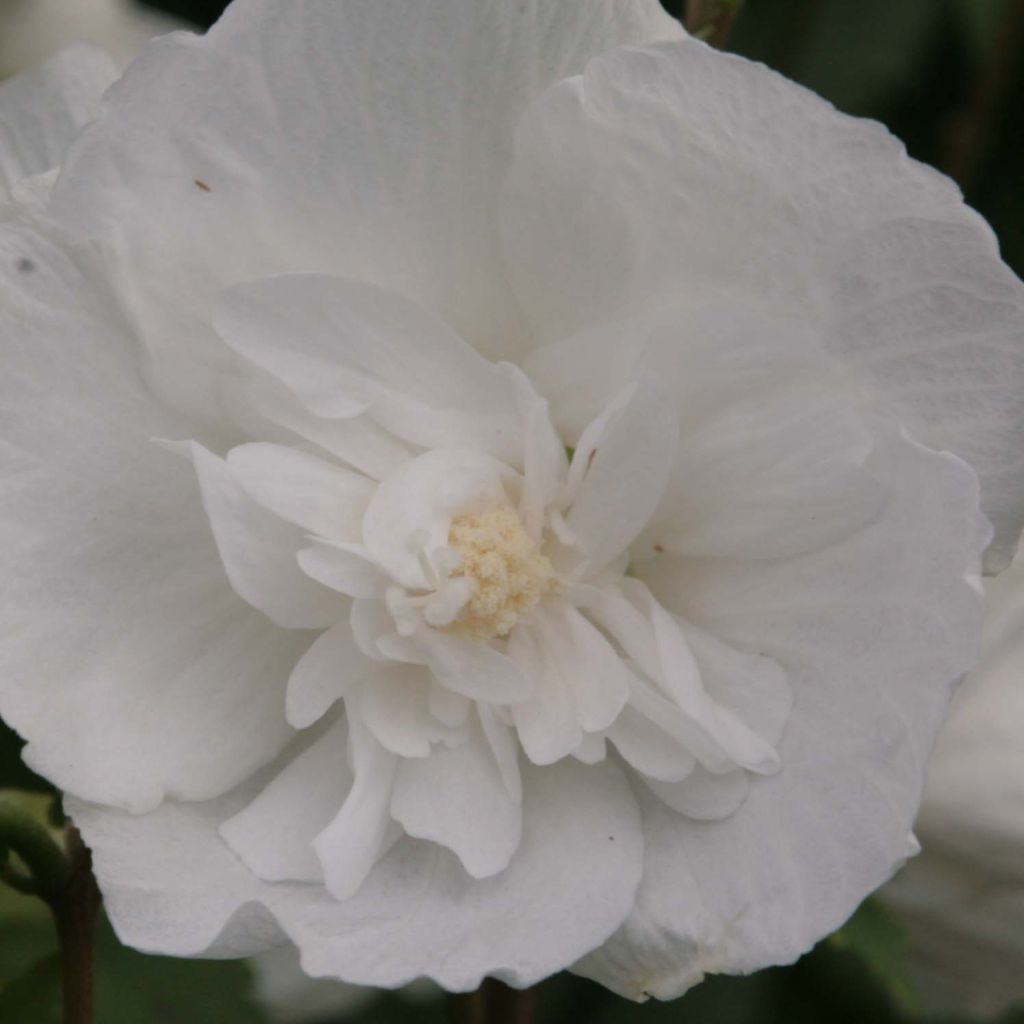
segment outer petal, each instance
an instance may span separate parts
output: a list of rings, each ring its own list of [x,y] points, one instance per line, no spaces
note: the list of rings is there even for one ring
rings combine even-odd
[[[964,206],[954,183],[908,158],[902,146],[876,124],[839,115],[829,104],[763,67],[688,40],[648,49],[622,50],[592,62],[584,75],[555,85],[531,107],[521,126],[503,225],[512,281],[534,328],[545,342],[649,307],[693,303],[729,290],[754,294],[813,323],[822,347],[856,371],[870,396],[897,414],[914,436],[937,450],[951,449],[979,471],[985,508],[997,529],[992,565],[1006,564],[1024,518],[1024,287],[1000,261],[994,238],[983,221]]]
[[[402,839],[375,869],[357,895],[342,903],[332,901],[320,886],[259,883],[215,834],[217,825],[247,794],[209,804],[167,805],[152,814],[139,818],[72,800],[70,810],[92,848],[108,911],[123,940],[139,948],[179,955],[224,955],[264,948],[281,940],[281,928],[299,947],[307,974],[391,987],[425,974],[453,992],[474,989],[486,974],[525,987],[558,970],[601,943],[630,909],[639,879],[643,848],[634,799],[620,771],[608,762],[592,767],[566,762],[544,770],[524,770],[524,840],[507,870],[482,882],[469,878],[452,853],[422,841]]]
[[[190,464],[149,441],[154,436],[186,436],[187,427],[153,401],[139,382],[135,348],[111,312],[110,302],[89,283],[96,275],[87,252],[72,253],[22,220],[0,224],[0,364],[0,506],[3,643],[0,647],[0,714],[29,741],[26,757],[36,769],[73,794],[139,810],[157,805],[165,792],[183,799],[206,799],[228,790],[275,756],[292,733],[283,718],[285,680],[311,637],[279,630],[235,595],[221,569]],[[18,272],[19,261],[29,261],[32,269]]]
[[[103,52],[90,46],[78,45],[62,51],[37,68],[4,82],[0,87],[0,202],[9,198],[10,190],[20,179],[59,167],[74,136],[97,115],[101,95],[117,78],[117,67]]]
[[[581,69],[589,58],[619,44],[679,37],[682,29],[652,0],[533,0],[511,5],[505,0],[424,3],[414,0],[240,0],[203,40],[179,33],[150,44],[107,100],[106,115],[79,147],[58,188],[57,208],[87,234],[115,237],[130,305],[152,358],[147,371],[175,400],[212,417],[220,416],[208,368],[225,365],[224,354],[208,327],[212,297],[230,284],[284,272],[315,272],[350,276],[388,286],[434,310],[487,354],[514,354],[526,336],[500,265],[494,209],[511,154],[513,129],[527,103],[551,82]],[[303,74],[278,74],[281,67],[303,68]]]
[[[841,544],[801,558],[772,562],[675,564],[647,577],[657,596],[679,613],[742,649],[767,653],[787,671],[797,698],[780,744],[782,770],[774,777],[752,779],[750,795],[729,818],[703,824],[679,816],[653,797],[641,797],[648,854],[636,912],[613,942],[580,969],[628,995],[648,992],[669,999],[709,972],[743,973],[795,958],[835,927],[912,852],[908,838],[920,794],[925,761],[954,682],[975,659],[982,607],[978,585],[979,553],[988,536],[977,524],[975,479],[959,459],[935,454],[900,438],[887,438],[878,444],[870,468],[895,494],[881,519]]]

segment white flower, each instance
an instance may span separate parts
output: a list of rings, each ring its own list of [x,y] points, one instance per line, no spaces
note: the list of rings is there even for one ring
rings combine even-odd
[[[990,602],[985,631],[983,658],[976,670],[959,689],[929,765],[927,787],[916,831],[924,848],[881,894],[910,930],[913,969],[926,1002],[937,1009],[965,1011],[973,1015],[995,1014],[1024,1001],[1024,981],[1019,970],[1024,952],[1024,751],[1021,740],[1024,729],[1024,558],[1018,557],[1013,566],[986,587]]]
[[[4,611],[0,711],[28,740],[27,760],[71,794],[67,804],[91,844],[109,912],[125,942],[169,954],[243,955],[291,939],[308,974],[390,987],[422,974],[458,991],[490,974],[523,986],[568,965],[625,994],[675,996],[708,971],[743,971],[794,958],[837,924],[906,857],[927,754],[954,680],[971,666],[980,629],[979,554],[988,539],[977,496],[997,528],[991,563],[1005,562],[1020,527],[1023,297],[987,230],[947,180],[917,164],[878,126],[849,119],[773,73],[688,40],[652,0],[289,0],[240,0],[205,39],[171,35],[146,48],[73,147],[60,175],[21,186],[2,230]]]
[[[149,38],[177,27],[172,20],[129,0],[0,0],[0,79],[49,58],[62,48],[74,43],[87,43],[100,47],[120,63],[126,64]]]

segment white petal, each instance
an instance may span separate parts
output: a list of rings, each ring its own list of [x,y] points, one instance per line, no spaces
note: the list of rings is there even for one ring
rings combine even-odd
[[[444,633],[427,627],[422,629],[413,639],[422,651],[435,677],[446,687],[473,700],[504,704],[514,704],[528,699],[533,692],[533,682],[512,657],[486,644],[454,634]]]
[[[289,386],[312,412],[325,417],[350,418],[366,408],[375,421],[405,440],[426,447],[453,447],[472,439],[480,448],[504,459],[518,459],[522,450],[511,385],[497,367],[485,360],[443,322],[395,292],[355,280],[307,275],[287,275],[235,286],[221,295],[214,319],[219,335],[234,349]]]
[[[863,468],[871,450],[871,437],[854,406],[845,406],[826,377],[807,371],[764,381],[725,401],[688,431],[673,469],[672,480],[640,546],[654,551],[699,556],[774,558],[797,554],[848,535],[878,514],[885,497]]]
[[[532,629],[522,624],[511,633],[508,644],[508,653],[523,673],[534,684],[534,699],[514,704],[511,711],[519,739],[528,758],[537,765],[550,765],[565,757],[578,747],[583,737],[578,711],[564,676],[558,672],[554,672],[546,657],[540,640]]]
[[[540,542],[546,509],[556,501],[568,468],[568,462],[564,444],[553,426],[547,402],[539,396],[526,375],[517,367],[505,362],[499,369],[512,381],[518,410],[522,421],[524,452],[522,457],[523,483],[519,514],[527,533],[536,541]]]
[[[712,635],[682,620],[680,626],[700,669],[701,678],[709,696],[731,710],[749,727],[770,744],[776,744],[781,736],[792,707],[794,696],[784,669],[777,663],[762,655],[747,653],[723,643]]]
[[[512,283],[541,342],[672,303],[691,304],[728,290],[753,294],[811,325],[825,350],[839,357],[870,398],[892,412],[926,445],[960,454],[980,471],[985,509],[998,528],[992,564],[1006,563],[1024,518],[1023,360],[1018,342],[1024,323],[1024,287],[1000,261],[994,235],[964,204],[954,183],[908,158],[903,147],[876,123],[845,117],[824,101],[765,68],[688,40],[659,47],[618,51],[592,61],[582,77],[560,82],[535,102],[521,124],[502,224]]]
[[[136,295],[152,377],[173,400],[214,417],[220,415],[211,370],[225,365],[225,355],[208,324],[213,297],[226,285],[294,271],[346,275],[391,287],[439,314],[489,354],[515,354],[526,335],[500,265],[494,209],[511,153],[513,129],[527,103],[549,83],[581,69],[592,56],[616,45],[680,36],[679,26],[652,0],[583,0],[570,4],[537,4],[511,12],[505,0],[461,0],[429,8],[409,0],[365,0],[341,4],[319,0],[242,0],[201,41],[181,33],[150,44],[108,98],[106,115],[80,146],[59,187],[59,211],[87,237],[116,237],[120,271]],[[302,75],[279,75],[281,67],[303,68]]]
[[[242,382],[228,380],[222,388],[222,396],[232,415],[249,436],[271,436],[270,430],[283,428],[288,440],[294,442],[311,442],[325,452],[346,462],[362,473],[376,480],[382,479],[411,457],[411,452],[407,447],[364,415],[343,419],[319,417],[306,408],[286,387],[270,376],[256,374],[255,378]]]
[[[332,820],[345,800],[353,781],[346,757],[348,742],[346,724],[342,721],[334,724],[273,776],[264,789],[243,809],[220,825],[219,834],[258,878],[269,881],[323,882],[324,874],[313,847],[314,840]]]
[[[668,782],[677,782],[691,775],[696,767],[696,759],[684,743],[672,736],[635,706],[627,705],[608,731],[608,738],[627,762],[643,776]]]
[[[645,782],[655,795],[675,811],[689,818],[708,821],[721,820],[734,813],[747,797],[751,786],[750,775],[741,769],[721,774],[713,774],[698,766],[691,775],[681,781],[660,781],[653,777],[645,778]]]
[[[702,679],[700,667],[688,645],[680,623],[638,581],[626,579],[621,590],[614,588],[590,588],[588,610],[655,685],[651,686],[634,674],[630,676],[631,702],[641,712],[684,743],[707,769],[720,773],[738,765],[757,772],[772,772],[778,768],[778,755],[769,743],[730,709],[710,696]]]
[[[189,463],[149,442],[152,436],[187,436],[188,425],[153,402],[138,378],[136,348],[104,296],[89,283],[99,268],[65,256],[54,238],[9,215],[0,232],[0,364],[0,523],[4,540],[0,548],[4,634],[0,652],[0,714],[29,741],[26,756],[36,769],[71,793],[140,811],[154,806],[167,794],[186,799],[206,799],[232,788],[278,753],[291,734],[283,715],[284,682],[310,638],[307,634],[282,632],[235,595],[224,576]],[[32,271],[16,270],[22,260],[31,262]]]
[[[482,453],[467,448],[432,450],[401,466],[377,488],[365,514],[363,530],[364,541],[373,559],[404,586],[415,589],[432,589],[434,582],[426,577],[419,556],[419,551],[431,552],[447,545],[452,517],[462,512],[490,505],[507,504],[501,477],[509,472],[506,467]]]
[[[225,462],[198,444],[192,443],[191,450],[206,512],[227,575],[236,592],[278,625],[288,628],[324,628],[341,620],[347,610],[341,599],[303,573],[296,560],[296,552],[303,542],[303,534],[298,528],[285,523],[253,501],[235,481]]]
[[[654,393],[642,388],[609,420],[578,457],[585,460],[586,469],[565,520],[587,555],[586,570],[593,574],[624,551],[647,523],[656,508],[670,477],[678,431],[677,417]]]
[[[455,728],[464,724],[473,704],[469,699],[448,689],[434,681],[431,686],[428,698],[428,706],[431,715],[442,724]]]
[[[954,682],[976,658],[981,599],[977,586],[980,549],[987,537],[978,530],[975,479],[962,462],[889,435],[878,441],[869,468],[896,494],[880,519],[841,544],[793,560],[691,563],[671,577],[664,564],[650,581],[660,599],[739,649],[763,652],[784,667],[797,696],[780,744],[781,772],[754,780],[749,796],[732,815],[719,822],[691,823],[655,800],[643,800],[648,853],[644,884],[635,914],[616,940],[585,967],[586,973],[635,996],[639,987],[663,998],[673,997],[707,972],[746,972],[796,957],[833,929],[908,856],[907,838],[917,807],[925,761]]]
[[[306,575],[331,589],[355,598],[383,598],[388,586],[388,578],[372,560],[367,550],[360,544],[332,543],[318,540],[296,553],[297,563]]]
[[[544,602],[529,629],[537,644],[545,666],[545,681],[537,684],[542,687],[556,676],[560,681],[559,686],[571,695],[580,726],[587,732],[600,732],[611,724],[625,705],[629,692],[629,676],[618,654],[602,633],[566,601],[554,599]]]
[[[621,772],[611,763],[588,767],[569,762],[525,773],[523,843],[504,873],[481,881],[470,879],[455,856],[434,844],[406,839],[398,843],[352,899],[338,903],[317,886],[260,883],[222,843],[215,828],[245,797],[203,805],[167,805],[152,814],[137,818],[73,800],[68,807],[94,852],[96,869],[109,913],[121,938],[135,947],[177,955],[238,955],[279,943],[286,937],[300,948],[305,971],[314,976],[334,976],[354,983],[393,987],[424,974],[451,991],[473,990],[487,974],[524,988],[565,967],[606,939],[631,907],[640,875],[643,846],[635,801]]]
[[[439,746],[423,759],[402,761],[397,772],[391,804],[391,814],[411,836],[436,842],[452,850],[473,878],[486,878],[497,874],[507,867],[520,842],[522,830],[522,808],[507,793],[501,774],[479,725],[469,729],[464,742],[450,748]]]
[[[485,704],[477,704],[476,709],[486,738],[499,769],[507,793],[514,802],[522,803],[522,782],[519,767],[519,748],[512,729],[503,722],[491,707]]]
[[[374,486],[368,478],[329,463],[313,455],[276,444],[252,443],[235,447],[227,455],[226,462],[233,476],[251,498],[270,511],[297,526],[326,538],[339,541],[354,541],[360,538],[362,517]]]
[[[21,179],[59,167],[71,142],[82,128],[97,116],[101,95],[117,79],[117,68],[106,54],[89,45],[75,45],[64,50],[37,67],[0,84],[0,201],[9,198],[10,190]]]
[[[431,741],[440,738],[440,731],[429,713],[428,698],[431,682],[429,674],[423,666],[403,665],[390,665],[377,670],[368,677],[362,689],[361,710],[366,725],[375,738],[385,749],[402,758],[427,758],[431,752]]]
[[[286,695],[286,714],[289,724],[296,728],[305,728],[318,721],[336,701],[352,691],[353,687],[369,672],[376,667],[376,663],[364,655],[357,645],[349,622],[343,621],[321,634],[313,643],[294,667],[288,680]]]
[[[345,900],[357,892],[383,852],[387,844],[390,820],[388,808],[397,762],[396,756],[384,749],[366,729],[361,720],[361,713],[357,705],[348,710],[350,754],[354,781],[343,805],[331,822],[316,837],[313,845],[322,866],[326,887],[335,900]]]

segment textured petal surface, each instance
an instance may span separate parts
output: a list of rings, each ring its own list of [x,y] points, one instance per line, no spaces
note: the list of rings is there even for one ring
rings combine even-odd
[[[278,752],[291,734],[283,716],[284,686],[292,665],[310,641],[308,633],[283,633],[234,594],[220,564],[189,462],[152,443],[150,437],[187,436],[185,424],[153,402],[139,381],[134,347],[103,294],[88,283],[96,278],[89,253],[58,249],[56,241],[24,222],[9,220],[0,227],[0,347],[0,520],[5,539],[0,548],[4,642],[0,651],[0,714],[29,741],[27,759],[37,770],[71,793],[139,810],[156,805],[165,792],[184,799],[206,799],[232,788]]]
[[[70,144],[79,131],[96,116],[102,94],[117,78],[117,67],[104,53],[90,46],[78,45],[64,50],[41,65],[0,85],[0,201],[7,199],[11,189],[20,179],[59,167]]]
[[[305,530],[333,540],[345,542],[359,540],[363,513],[372,492],[372,482],[359,474],[331,464],[313,455],[277,444],[253,443],[235,447],[228,454],[226,461],[231,474],[252,499],[276,515]]]
[[[226,285],[288,271],[347,275],[392,288],[439,313],[471,342],[491,354],[513,354],[526,334],[501,270],[495,213],[499,188],[511,159],[513,129],[528,102],[554,80],[579,71],[591,57],[619,44],[677,38],[683,32],[655,0],[533,0],[510,7],[506,0],[465,0],[426,4],[413,0],[240,0],[203,40],[179,33],[150,45],[108,99],[105,116],[82,144],[59,186],[58,207],[87,235],[117,236],[120,270],[140,299],[130,310],[152,355],[146,373],[175,401],[211,418],[220,418],[211,369],[226,366],[226,355],[209,328],[211,303]]]
[[[258,878],[269,881],[323,882],[323,870],[313,847],[314,840],[333,820],[351,788],[352,776],[346,759],[347,729],[343,722],[334,724],[277,773],[251,803],[220,826],[220,835]]]
[[[984,506],[997,530],[991,565],[1005,565],[1017,540],[1024,508],[1024,345],[1024,287],[1000,261],[995,239],[983,221],[963,205],[954,183],[907,157],[902,146],[877,124],[840,115],[829,104],[765,68],[687,40],[650,48],[622,50],[592,62],[584,75],[555,85],[532,106],[521,125],[503,223],[511,276],[532,326],[545,342],[652,307],[703,303],[705,296],[730,292],[753,295],[814,325],[820,346],[857,373],[868,395],[893,411],[915,437],[937,450],[950,449],[968,460],[981,476]]]
[[[253,500],[235,479],[226,463],[201,445],[192,443],[191,452],[207,516],[227,575],[238,595],[263,612],[277,625],[290,629],[310,629],[327,627],[342,619],[347,609],[341,598],[301,571],[296,555],[305,538],[300,529],[284,521]]]
[[[604,941],[631,908],[639,879],[643,847],[634,797],[620,771],[609,763],[590,768],[568,762],[546,770],[524,770],[524,828],[522,844],[506,872],[478,882],[468,876],[452,853],[420,841],[403,839],[374,870],[357,896],[341,904],[328,899],[320,886],[259,883],[218,837],[216,827],[247,800],[246,792],[210,804],[168,805],[141,819],[74,800],[69,809],[93,849],[107,908],[122,939],[139,948],[179,955],[237,955],[281,942],[281,929],[301,948],[304,969],[313,976],[336,976],[356,983],[393,986],[423,974],[455,992],[475,988],[487,973],[523,987],[563,967]]]
[[[219,300],[214,323],[227,344],[287,384],[313,412],[323,416],[345,418],[365,409],[386,429],[410,442],[426,447],[455,447],[471,436],[481,449],[507,459],[518,458],[521,448],[511,388],[503,375],[440,320],[394,291],[350,279],[309,275],[286,275],[229,288]]]
[[[456,853],[466,870],[475,878],[487,878],[505,869],[519,845],[522,827],[522,808],[508,794],[496,761],[479,726],[474,726],[463,742],[451,749],[440,746],[422,761],[404,761],[398,769],[391,805],[391,814],[410,835],[439,843]]]
[[[673,997],[708,972],[747,972],[796,957],[845,920],[865,894],[885,880],[911,851],[908,835],[919,800],[924,764],[955,680],[972,664],[982,608],[977,563],[964,554],[983,545],[989,534],[977,523],[975,479],[962,462],[889,437],[869,465],[882,483],[899,487],[882,518],[841,544],[799,558],[777,561],[676,563],[670,571],[646,573],[653,590],[669,607],[745,651],[765,653],[786,670],[797,697],[779,747],[782,767],[777,775],[752,779],[749,797],[723,821],[688,822],[655,797],[641,794],[647,850],[644,879],[636,910],[618,937],[579,969],[624,993]]]

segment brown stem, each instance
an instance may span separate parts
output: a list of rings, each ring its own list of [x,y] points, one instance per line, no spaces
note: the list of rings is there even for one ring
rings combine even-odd
[[[721,49],[725,47],[730,31],[742,5],[742,0],[686,0],[684,11],[684,22],[687,29],[692,35],[705,40],[715,47]]]
[[[533,1024],[537,1005],[537,988],[521,990],[514,989],[497,980],[488,978],[476,992],[449,997],[452,1024]]]
[[[66,851],[71,873],[65,889],[49,901],[56,927],[60,952],[63,1005],[63,1024],[93,1024],[95,1017],[95,933],[101,898],[92,870],[91,855],[75,826],[69,825],[66,832]]]

